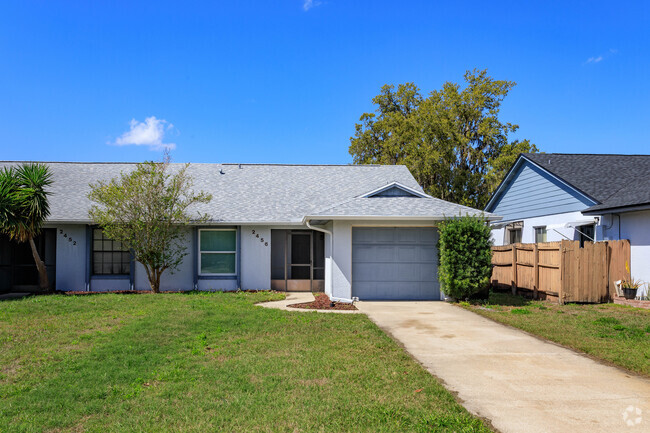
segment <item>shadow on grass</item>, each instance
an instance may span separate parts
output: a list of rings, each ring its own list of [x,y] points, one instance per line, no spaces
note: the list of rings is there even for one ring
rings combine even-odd
[[[527,306],[531,304],[531,300],[519,295],[512,295],[511,293],[501,292],[497,292],[491,291],[488,300],[488,304],[492,305],[507,306],[519,307],[523,306]]]

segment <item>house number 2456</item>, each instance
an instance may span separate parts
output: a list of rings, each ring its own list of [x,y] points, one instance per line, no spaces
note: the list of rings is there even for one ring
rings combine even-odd
[[[258,232],[257,234],[255,229],[252,229],[252,234],[256,236],[255,237],[260,239],[260,242],[264,244],[264,246],[268,246],[268,241],[265,242],[263,237],[260,237],[260,236]]]

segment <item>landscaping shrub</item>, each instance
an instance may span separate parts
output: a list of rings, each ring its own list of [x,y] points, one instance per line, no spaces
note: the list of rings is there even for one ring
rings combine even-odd
[[[443,221],[439,227],[440,238],[439,243],[439,255],[440,259],[439,276],[442,292],[456,299],[467,299],[480,292],[488,289],[491,272],[492,243],[490,236],[492,231],[484,218],[466,216]]]

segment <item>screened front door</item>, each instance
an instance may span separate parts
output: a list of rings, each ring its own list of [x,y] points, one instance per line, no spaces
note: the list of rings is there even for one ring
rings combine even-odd
[[[271,230],[271,268],[272,280],[271,285],[274,290],[293,291],[324,291],[324,233],[304,230]]]

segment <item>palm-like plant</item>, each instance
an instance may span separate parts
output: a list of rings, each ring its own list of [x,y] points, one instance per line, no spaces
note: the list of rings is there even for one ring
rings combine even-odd
[[[48,193],[45,188],[50,185],[52,176],[48,166],[43,164],[35,163],[30,163],[15,167],[4,168],[0,173],[0,230],[14,240],[18,242],[29,242],[34,259],[39,275],[39,285],[42,290],[49,290],[49,283],[45,266],[38,253],[34,240],[40,233],[43,225],[49,214]]]

